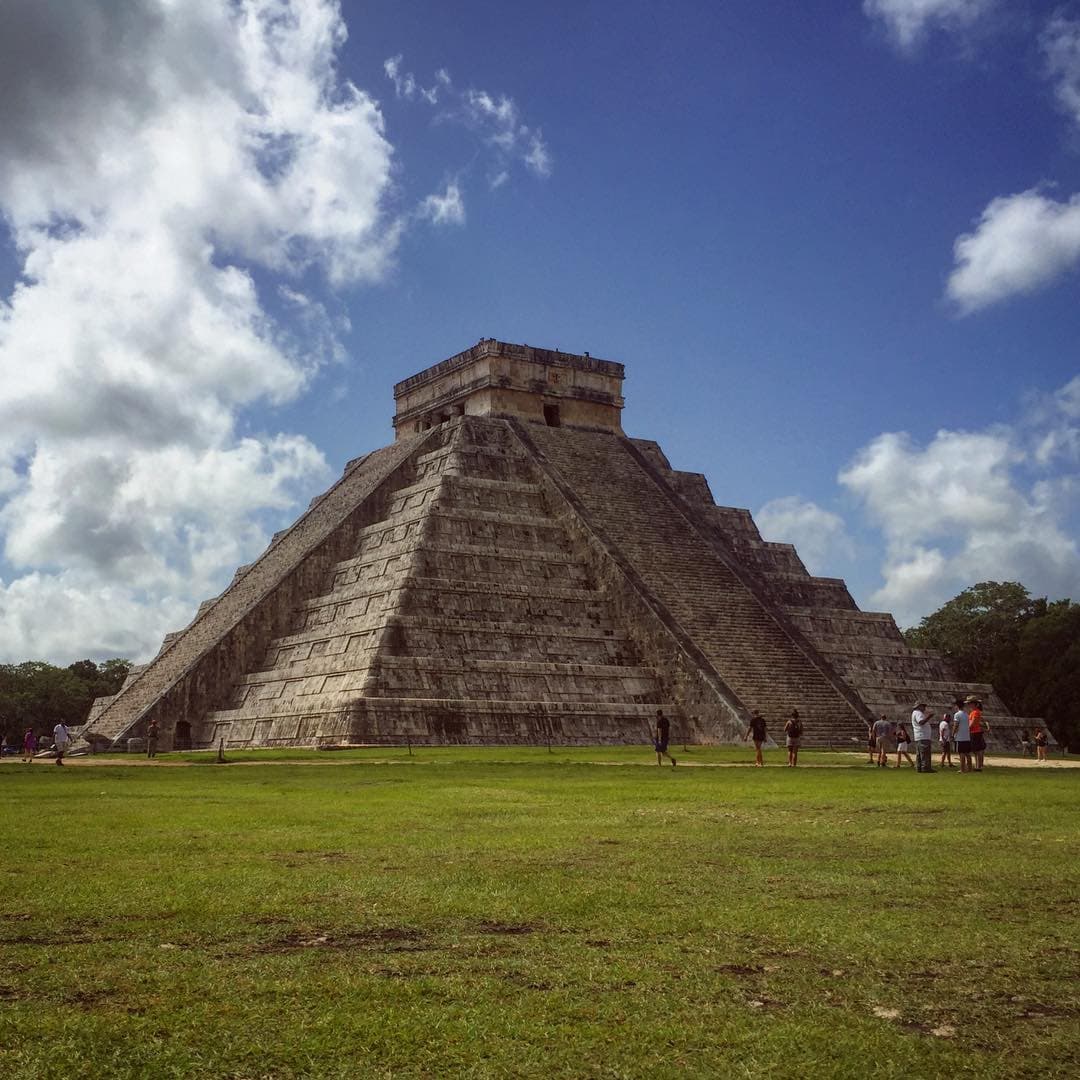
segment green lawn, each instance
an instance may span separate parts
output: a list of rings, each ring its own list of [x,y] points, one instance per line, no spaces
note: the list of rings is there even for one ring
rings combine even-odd
[[[1075,1076],[1080,1074],[1080,771],[999,769],[968,776],[875,770],[853,755],[804,755],[805,769],[639,767],[649,754],[632,748],[555,751],[509,748],[240,755],[227,767],[0,765],[0,802],[9,837],[0,860],[0,1077],[260,1077]],[[747,760],[748,752],[693,750],[687,762]]]

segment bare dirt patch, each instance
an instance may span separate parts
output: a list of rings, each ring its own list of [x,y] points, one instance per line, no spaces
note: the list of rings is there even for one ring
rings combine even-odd
[[[538,924],[524,923],[482,922],[476,927],[480,933],[498,935],[525,935],[541,931],[545,928]]]
[[[429,950],[438,947],[431,943],[424,932],[413,928],[401,927],[386,927],[354,931],[335,932],[305,931],[288,934],[255,947],[255,951],[261,953],[287,953],[307,949],[345,950],[362,949],[390,952],[409,952]]]

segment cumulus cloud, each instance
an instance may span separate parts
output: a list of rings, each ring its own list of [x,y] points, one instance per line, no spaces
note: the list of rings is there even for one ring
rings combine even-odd
[[[58,659],[118,652],[142,657],[267,541],[260,515],[293,505],[299,492],[328,479],[321,452],[303,436],[285,433],[238,434],[239,421],[251,406],[287,403],[303,391],[322,362],[342,356],[337,325],[299,283],[320,274],[330,285],[380,280],[392,264],[405,221],[388,210],[394,156],[376,102],[337,73],[336,55],[347,34],[335,0],[183,0],[80,0],[8,0],[0,11],[0,209],[21,264],[19,280],[0,304],[0,529],[10,579],[0,585],[0,654],[19,660],[33,654]],[[282,279],[275,299],[292,311],[288,332],[270,315],[255,274]]]
[[[1033,292],[1073,269],[1080,261],[1080,194],[1063,201],[1054,199],[1037,187],[1018,194],[996,198],[986,207],[972,232],[961,235],[954,244],[955,265],[947,284],[947,294],[963,313],[969,313],[1014,295]]]
[[[1080,594],[1080,552],[1068,524],[1076,505],[1075,476],[1069,472],[1052,475],[1044,471],[1051,460],[1034,452],[1047,438],[1075,453],[1080,422],[1072,407],[1075,388],[1072,383],[1046,398],[1017,425],[981,432],[942,430],[922,445],[906,433],[885,433],[872,441],[839,476],[839,480],[860,502],[885,538],[884,584],[870,600],[874,606],[894,612],[902,624],[911,624],[975,581],[987,580],[1020,580],[1034,592],[1059,597]]]
[[[770,500],[755,515],[755,520],[763,536],[769,540],[794,544],[800,557],[811,573],[820,574],[830,571],[838,574],[842,561],[854,557],[854,547],[843,520],[840,516],[798,496],[790,496]]]
[[[998,0],[864,0],[863,9],[868,16],[882,22],[896,45],[903,50],[912,50],[927,33],[934,28],[955,32],[966,29],[991,10]]]
[[[495,189],[507,181],[511,164],[519,163],[536,176],[548,177],[552,170],[552,156],[540,129],[526,124],[516,103],[511,97],[476,88],[458,89],[445,68],[435,72],[433,85],[426,90],[412,73],[402,70],[403,56],[399,54],[384,61],[384,72],[394,86],[396,96],[401,99],[423,101],[440,109],[435,118],[440,121],[462,124],[477,135],[491,153],[492,160],[489,187]]]

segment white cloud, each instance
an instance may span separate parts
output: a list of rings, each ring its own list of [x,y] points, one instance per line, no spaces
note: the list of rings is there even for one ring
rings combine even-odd
[[[854,547],[843,520],[840,516],[796,495],[770,500],[754,516],[762,536],[770,540],[795,544],[800,557],[811,573],[819,574],[829,571],[839,573],[842,561],[854,557]]]
[[[1055,201],[1037,188],[1017,194],[996,198],[984,210],[973,232],[961,235],[954,244],[955,267],[948,280],[947,294],[965,314],[1014,295],[1033,292],[1075,267],[1080,261],[1080,194],[1065,201]]]
[[[1058,101],[1061,107],[1076,123],[1080,125],[1080,19],[1071,19],[1059,13],[1050,19],[1040,38],[1040,43],[1045,57],[1047,74],[1053,80]]]
[[[1039,475],[1042,464],[1031,450],[1053,431],[1075,446],[1078,422],[1066,411],[1071,392],[1065,389],[1042,403],[1047,411],[1029,413],[1019,425],[985,432],[940,431],[922,446],[905,433],[886,433],[873,440],[838,477],[841,483],[858,498],[885,538],[884,583],[871,599],[872,606],[894,612],[902,625],[914,622],[969,585],[982,580],[1020,580],[1035,593],[1059,597],[1080,594],[1080,551],[1067,523],[1077,500],[1073,475]],[[1054,400],[1066,403],[1054,409]]]
[[[286,403],[302,392],[321,363],[343,357],[338,330],[322,305],[297,286],[301,275],[315,270],[332,284],[380,280],[392,263],[406,221],[387,210],[394,156],[375,101],[337,74],[336,57],[346,32],[335,0],[253,0],[231,5],[212,0],[141,0],[118,7],[109,0],[8,0],[0,13],[0,83],[7,105],[0,113],[0,207],[22,265],[20,279],[0,307],[0,535],[13,576],[0,587],[0,656],[64,659],[119,651],[142,657],[267,541],[260,515],[293,505],[299,493],[327,480],[323,456],[306,438],[291,434],[238,435],[238,422],[252,406]],[[283,278],[277,297],[294,315],[288,334],[268,312],[256,286],[256,273]]]
[[[540,129],[525,124],[518,107],[511,97],[473,88],[458,91],[446,69],[439,69],[435,74],[435,85],[425,90],[413,74],[402,70],[403,57],[399,54],[384,61],[384,71],[394,86],[396,97],[406,100],[422,100],[433,106],[441,103],[442,109],[438,115],[439,120],[462,124],[478,135],[481,140],[493,153],[495,179],[489,183],[494,189],[507,181],[509,165],[518,161],[538,177],[548,177],[552,170],[552,156]]]
[[[459,187],[456,183],[449,183],[443,194],[432,194],[426,197],[421,204],[418,211],[419,216],[428,220],[437,225],[450,224],[462,225],[465,221],[465,211]]]
[[[928,31],[934,28],[955,32],[969,27],[993,8],[998,0],[864,0],[863,9],[868,16],[882,21],[896,45],[905,51],[914,48]]]

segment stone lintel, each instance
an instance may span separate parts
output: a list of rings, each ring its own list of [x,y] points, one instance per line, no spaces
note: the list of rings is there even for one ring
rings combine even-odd
[[[621,433],[623,364],[580,354],[572,354],[483,338],[478,344],[400,382],[394,388],[396,411],[393,423],[398,440],[424,430],[462,415],[509,417],[542,424]]]

